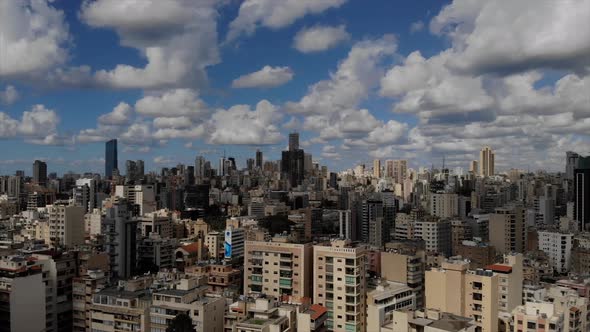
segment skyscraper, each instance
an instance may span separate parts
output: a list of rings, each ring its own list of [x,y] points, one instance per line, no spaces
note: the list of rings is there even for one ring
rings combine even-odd
[[[575,179],[574,178],[574,172],[577,167],[579,161],[580,155],[577,153],[571,151],[567,151],[566,154],[566,169],[565,171],[566,175],[566,179],[571,180]]]
[[[590,224],[590,156],[584,157],[579,156],[577,168],[574,171],[574,218],[579,223],[581,230],[586,230]]]
[[[44,162],[37,160],[36,159],[33,165],[33,182],[41,186],[46,186],[47,182],[47,164]]]
[[[407,174],[407,160],[394,160],[393,163],[393,176],[395,183],[402,183],[405,178],[406,178]]]
[[[197,179],[201,179],[205,177],[205,165],[206,161],[204,157],[202,156],[197,156],[195,160],[195,169],[194,167],[195,174],[195,178]]]
[[[106,142],[105,155],[105,178],[111,178],[114,170],[118,169],[118,163],[117,154],[118,156],[117,147],[117,140],[113,139]]]
[[[289,134],[289,151],[299,150],[299,133],[294,132]]]
[[[494,163],[495,156],[492,149],[486,145],[480,152],[480,160],[479,164],[480,170],[480,176],[493,176],[495,173],[495,161]]]
[[[380,160],[378,159],[374,159],[373,164],[373,177],[378,178],[382,177],[381,176],[381,167]]]
[[[262,169],[263,161],[263,155],[262,151],[258,150],[256,152],[256,156],[255,167]]]
[[[476,174],[478,171],[478,161],[476,160],[474,160],[470,162],[470,165],[469,172],[473,172],[471,173]]]

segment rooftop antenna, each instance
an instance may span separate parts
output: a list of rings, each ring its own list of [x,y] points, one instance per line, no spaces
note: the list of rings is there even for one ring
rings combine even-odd
[[[445,165],[445,155],[443,155],[442,162],[442,170],[444,173]]]

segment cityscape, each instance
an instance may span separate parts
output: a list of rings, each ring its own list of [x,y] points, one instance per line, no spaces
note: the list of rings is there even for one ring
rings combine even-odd
[[[541,332],[590,332],[590,0],[447,0],[443,1],[277,0],[138,0],[0,0],[0,332]]]

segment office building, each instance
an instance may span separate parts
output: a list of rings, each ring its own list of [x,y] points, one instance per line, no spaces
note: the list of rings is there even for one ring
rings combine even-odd
[[[47,184],[47,164],[44,162],[39,160],[35,160],[33,164],[33,182],[38,185],[41,186],[45,187]]]
[[[480,152],[480,157],[479,164],[480,170],[479,175],[484,177],[491,176],[495,175],[495,155],[490,147],[486,146]]]
[[[481,332],[498,332],[498,298],[499,276],[488,270],[469,270],[469,263],[465,261],[447,260],[441,264],[441,267],[426,271],[425,277],[426,293],[425,297],[427,309],[433,309],[473,319]]]
[[[294,132],[289,134],[289,146],[288,144],[289,151],[292,151],[299,150],[299,133]]]
[[[366,248],[359,246],[352,246],[349,241],[341,240],[333,240],[330,245],[314,245],[314,281],[313,302],[328,309],[328,318],[325,325],[329,331],[352,331],[367,332],[366,323],[366,295],[367,291],[366,268],[367,259]]]
[[[281,172],[285,180],[287,180],[291,187],[296,187],[302,183],[305,175],[304,163],[305,155],[304,150],[300,149],[291,149],[287,151],[282,151],[281,166]]]
[[[579,157],[578,162],[578,166],[574,171],[574,218],[578,223],[581,230],[586,231],[590,228],[590,161],[590,156],[586,157]]]
[[[105,177],[110,179],[113,175],[113,171],[118,170],[118,161],[117,140],[113,139],[106,142],[105,147]]]
[[[284,296],[308,297],[312,295],[312,247],[311,243],[300,244],[281,242],[245,241],[244,291],[245,295],[262,294],[280,299]]]
[[[262,169],[263,165],[263,152],[259,150],[256,151],[255,163],[255,167],[257,168]]]
[[[495,247],[498,252],[504,254],[512,252],[516,252],[523,253],[525,248],[526,241],[525,220],[525,209],[520,206],[508,206],[510,207],[496,208],[494,213],[489,216],[489,236],[490,244]]]
[[[394,182],[400,184],[398,183],[403,183],[403,181],[407,176],[407,160],[394,160],[393,163],[393,174]]]

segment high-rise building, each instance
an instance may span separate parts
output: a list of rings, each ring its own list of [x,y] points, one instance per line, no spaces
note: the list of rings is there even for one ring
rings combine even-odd
[[[436,216],[440,218],[450,218],[458,216],[459,212],[458,195],[455,193],[432,193],[430,196],[430,211],[431,215]]]
[[[381,176],[381,164],[379,159],[374,159],[373,164],[373,177],[376,178],[380,178]]]
[[[289,134],[289,151],[299,150],[299,133],[295,132]]]
[[[484,177],[489,176],[493,176],[495,173],[495,155],[490,147],[486,146],[480,152],[480,159],[479,164],[480,170],[479,175]]]
[[[362,201],[362,204],[361,238],[363,242],[374,246],[381,247],[390,240],[390,235],[392,223],[392,220],[386,220],[385,213],[385,208],[382,200],[372,199],[368,199]]]
[[[195,165],[194,170],[195,174],[194,175],[197,180],[198,181],[206,176],[205,175],[205,165],[206,161],[204,157],[202,156],[197,156],[195,159]]]
[[[426,293],[425,297],[427,309],[433,309],[461,316],[473,318],[478,327],[474,331],[493,332],[498,332],[498,296],[499,276],[490,270],[470,270],[468,261],[448,260],[441,264],[441,268],[433,269],[426,271],[425,276]]]
[[[578,166],[574,171],[574,217],[583,231],[588,230],[590,223],[590,156],[585,157],[579,157],[578,162]]]
[[[114,170],[118,170],[118,161],[117,140],[113,139],[106,142],[105,147],[105,178],[111,178]]]
[[[46,243],[50,244],[52,248],[67,247],[69,248],[84,243],[84,220],[85,208],[81,206],[49,205],[47,207],[49,215],[48,221],[49,229],[49,239],[45,239]]]
[[[33,182],[41,186],[46,186],[47,184],[47,164],[44,162],[39,160],[35,160],[33,164]]]
[[[348,241],[342,240],[333,240],[330,245],[315,245],[313,254],[314,280],[313,302],[327,308],[328,312],[328,318],[325,324],[329,331],[350,331],[367,332],[366,323],[366,305],[367,283],[366,277],[367,255],[366,247],[354,246]]]
[[[498,252],[505,254],[512,252],[524,253],[526,241],[525,214],[525,209],[520,206],[509,206],[502,208],[496,208],[494,213],[489,216],[489,236],[490,244],[495,247]]]
[[[479,170],[478,161],[476,160],[474,160],[470,162],[469,172],[474,173],[472,174],[477,174]]]
[[[304,165],[305,155],[304,150],[300,149],[293,149],[295,150],[282,151],[281,166],[281,172],[286,180],[287,179],[292,187],[296,187],[302,183],[305,175],[305,170]]]
[[[82,179],[76,179],[76,185],[73,189],[73,197],[75,205],[84,207],[86,213],[93,210],[94,208],[98,207],[97,196],[97,187],[96,180],[91,178],[86,178]]]
[[[257,150],[256,153],[255,163],[255,167],[262,169],[263,165],[263,152],[259,150]]]
[[[562,274],[569,272],[571,265],[571,253],[573,248],[574,234],[547,230],[538,232],[538,249],[546,253],[549,259],[550,265],[558,272]]]
[[[280,299],[284,296],[307,297],[312,297],[312,243],[300,244],[281,242],[245,241],[244,291],[245,295],[254,294],[263,294]]]
[[[394,160],[393,163],[393,174],[394,182],[397,183],[402,183],[405,178],[406,178],[407,174],[407,160]]]
[[[394,174],[394,160],[386,160],[385,165],[385,177],[389,178],[393,178]]]
[[[128,207],[128,203],[126,199],[118,197],[114,197],[105,203],[105,209],[106,213],[102,233],[105,237],[105,251],[110,255],[111,272],[113,277],[122,279],[129,278],[132,274],[136,266],[137,220],[131,218],[131,212]]]
[[[574,172],[577,167],[578,169],[578,164],[580,156],[577,152],[567,151],[566,154],[566,167],[565,171],[566,179],[571,180],[575,179],[574,178]]]

